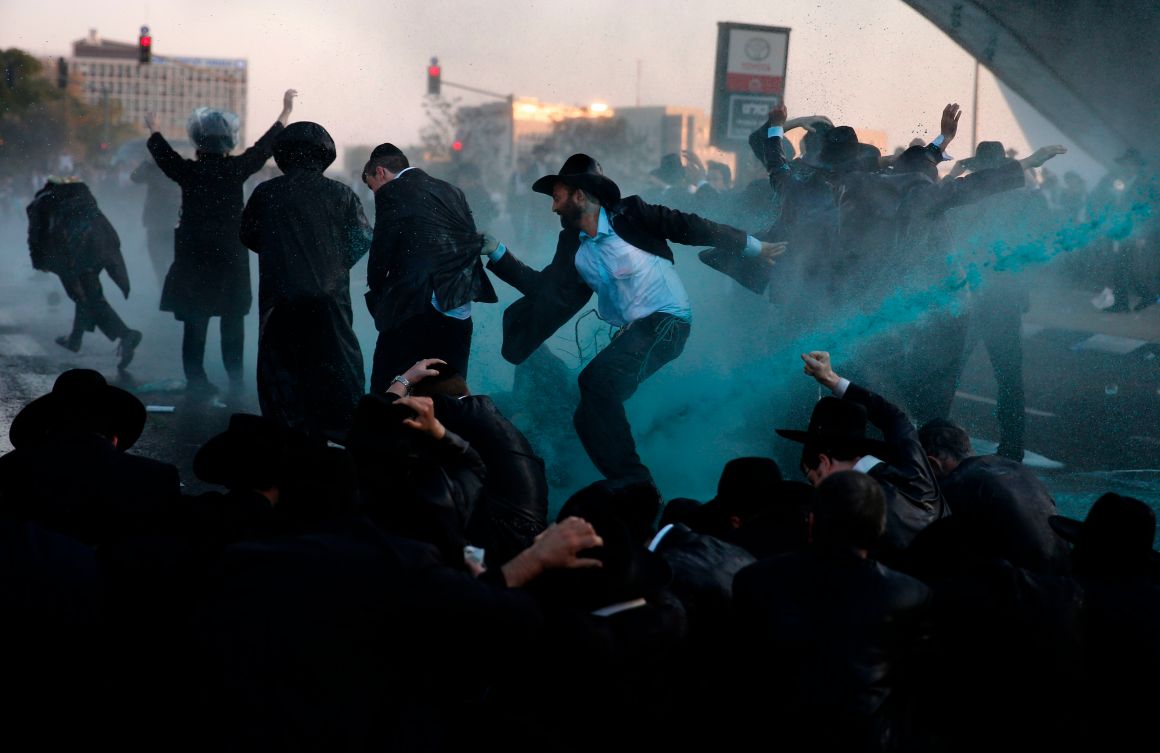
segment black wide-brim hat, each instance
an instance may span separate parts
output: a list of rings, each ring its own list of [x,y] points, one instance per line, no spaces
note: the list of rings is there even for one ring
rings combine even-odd
[[[577,607],[593,609],[637,598],[654,596],[669,584],[673,576],[671,568],[661,556],[647,550],[643,541],[634,540],[633,526],[625,517],[626,494],[635,494],[638,490],[623,490],[606,481],[598,481],[577,491],[562,506],[557,517],[557,523],[573,515],[590,523],[605,543],[601,547],[580,552],[578,556],[599,559],[604,565],[599,568],[553,571],[553,577],[544,581],[547,590],[556,592],[548,598],[559,598]]]
[[[202,481],[231,488],[266,489],[278,484],[288,463],[292,461],[296,453],[302,453],[311,447],[312,443],[305,434],[286,428],[265,417],[249,414],[236,413],[231,416],[227,430],[212,437],[199,448],[193,459],[193,473]]]
[[[817,169],[836,172],[843,172],[855,170],[861,165],[861,156],[865,153],[859,150],[861,145],[854,129],[848,126],[838,126],[827,131],[822,138],[823,146],[816,154],[808,154],[802,157],[802,162]]]
[[[816,447],[846,450],[863,455],[872,455],[884,460],[891,456],[890,446],[885,442],[866,436],[867,410],[860,404],[834,397],[823,397],[815,404],[807,430],[775,429],[777,434],[792,441],[803,443],[806,448]]]
[[[706,520],[725,517],[737,513],[740,507],[749,508],[760,506],[752,503],[754,499],[763,500],[772,499],[775,490],[782,482],[782,472],[774,459],[762,457],[738,457],[727,462],[719,479],[716,496],[699,507],[694,517],[700,520]]]
[[[1074,545],[1107,550],[1115,550],[1120,553],[1133,552],[1149,559],[1153,566],[1160,566],[1160,553],[1153,549],[1156,526],[1155,513],[1141,500],[1109,492],[1097,499],[1089,511],[1084,521],[1061,515],[1051,515],[1048,520],[1050,526],[1059,536]]]
[[[618,185],[604,176],[600,164],[593,158],[585,154],[577,153],[568,158],[558,173],[541,177],[533,183],[532,190],[546,195],[551,196],[556,183],[561,182],[572,187],[582,189],[596,197],[602,206],[611,207],[619,203],[621,195]]]
[[[960,161],[963,167],[972,170],[990,169],[1004,165],[1009,159],[1006,154],[1006,149],[1000,141],[981,141],[978,145],[974,156]]]
[[[100,373],[90,369],[73,369],[64,372],[57,378],[51,392],[32,401],[15,416],[10,427],[9,438],[14,448],[40,441],[61,430],[78,429],[108,431],[116,435],[118,450],[128,450],[139,439],[146,422],[146,411],[142,402],[126,390],[110,385]]]
[[[686,181],[687,174],[686,169],[678,153],[670,153],[662,156],[661,163],[659,167],[650,171],[649,175],[654,177],[670,185]]]

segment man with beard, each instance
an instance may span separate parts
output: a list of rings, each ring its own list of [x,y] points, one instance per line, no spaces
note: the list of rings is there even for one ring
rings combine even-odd
[[[372,235],[359,200],[349,187],[322,175],[336,157],[333,140],[323,127],[313,122],[298,122],[286,127],[274,142],[273,156],[284,175],[258,185],[243,212],[240,240],[259,256],[259,311],[258,394],[263,415],[284,426],[319,436],[325,430],[344,431],[364,390],[363,358],[352,324],[353,320],[349,288],[349,269],[367,253]]]
[[[562,229],[553,261],[541,272],[524,265],[498,241],[489,237],[482,250],[489,255],[488,268],[525,295],[505,311],[503,357],[518,365],[576,313],[596,292],[600,318],[619,328],[609,345],[586,366],[579,376],[580,402],[573,419],[580,440],[598,470],[614,482],[651,481],[651,475],[637,454],[623,405],[642,381],[681,353],[690,332],[692,305],[677,273],[668,240],[690,245],[713,245],[726,252],[772,264],[786,245],[763,243],[735,228],[643,201],[638,195],[621,199],[619,187],[604,175],[598,161],[585,154],[575,154],[565,162],[559,173],[537,179],[532,190],[553,197],[552,209],[561,219]]]

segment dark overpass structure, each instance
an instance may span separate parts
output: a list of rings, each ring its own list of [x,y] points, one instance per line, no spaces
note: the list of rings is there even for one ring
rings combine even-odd
[[[1137,147],[1150,161],[1160,155],[1160,131],[1156,122],[1160,106],[1160,4],[1152,0],[903,0],[933,23],[1088,153],[1107,167],[1130,146]]]

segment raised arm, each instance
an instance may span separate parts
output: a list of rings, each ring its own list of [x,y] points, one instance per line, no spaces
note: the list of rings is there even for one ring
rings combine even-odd
[[[481,255],[488,258],[486,267],[500,279],[513,287],[525,296],[530,295],[540,287],[544,271],[536,270],[530,267],[517,258],[503,243],[493,236],[485,233],[481,237]]]
[[[289,89],[284,93],[283,102],[283,108],[277,120],[280,123],[284,126],[288,124],[289,117],[293,109],[293,100],[299,93],[294,89]]]
[[[244,151],[237,159],[237,165],[242,175],[247,177],[260,170],[271,155],[274,141],[288,121],[293,108],[293,101],[297,94],[297,90],[289,89],[284,93],[283,108],[277,120],[263,135],[256,143]]]
[[[151,134],[146,144],[147,148],[160,170],[169,178],[181,185],[188,174],[187,161],[171,147],[159,130],[156,114],[152,112],[148,112],[145,117],[145,124]]]

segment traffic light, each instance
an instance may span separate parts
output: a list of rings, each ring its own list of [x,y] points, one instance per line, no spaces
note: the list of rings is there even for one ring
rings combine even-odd
[[[430,65],[427,68],[427,91],[428,95],[439,96],[441,88],[441,69],[436,58],[432,56]]]
[[[151,62],[152,39],[148,26],[142,26],[140,30],[138,52],[138,60],[140,64],[147,64]]]
[[[67,61],[62,57],[58,58],[57,71],[57,84],[59,89],[67,89],[69,80],[69,71]]]

